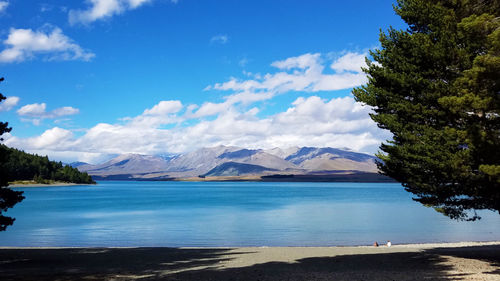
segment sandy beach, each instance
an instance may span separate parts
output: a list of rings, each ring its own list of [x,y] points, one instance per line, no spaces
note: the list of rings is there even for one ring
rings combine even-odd
[[[460,243],[424,244],[381,246],[377,248],[369,246],[349,247],[256,247],[234,248],[0,248],[0,274],[3,280],[171,280],[500,280],[500,242],[468,242]]]

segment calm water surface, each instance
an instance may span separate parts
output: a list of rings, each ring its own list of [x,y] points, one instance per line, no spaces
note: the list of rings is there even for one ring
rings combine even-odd
[[[411,194],[405,192],[400,184],[374,183],[322,183],[202,182],[121,182],[101,182],[94,186],[81,186],[34,188],[24,188],[26,199],[10,210],[7,214],[16,218],[14,225],[4,232],[0,232],[0,246],[312,246],[363,245],[390,240],[395,243],[478,241],[500,241],[500,215],[492,212],[481,212],[483,219],[478,222],[459,222],[453,221],[411,200]]]

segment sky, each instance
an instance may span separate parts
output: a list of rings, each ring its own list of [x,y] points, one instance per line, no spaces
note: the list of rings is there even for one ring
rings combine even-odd
[[[110,0],[40,1],[0,0],[0,75],[6,79],[0,85],[0,91],[8,98],[0,103],[0,120],[13,128],[11,132],[2,136],[6,145],[65,162],[81,161],[96,164],[122,153],[157,154],[184,153],[203,147],[223,145],[268,149],[275,147],[307,146],[344,148],[374,154],[382,142],[390,138],[390,134],[378,128],[369,116],[370,108],[354,101],[351,90],[366,83],[367,79],[362,71],[368,51],[378,47],[379,32],[392,27],[399,29],[406,27],[392,9],[394,1],[254,0]]]

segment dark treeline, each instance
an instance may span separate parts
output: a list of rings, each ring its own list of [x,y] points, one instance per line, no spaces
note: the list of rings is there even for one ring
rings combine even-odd
[[[10,148],[4,145],[0,145],[0,149],[7,155],[5,163],[0,163],[0,169],[4,170],[8,176],[8,181],[23,180],[33,180],[38,183],[48,183],[51,181],[59,181],[75,183],[84,183],[93,184],[96,182],[87,173],[83,173],[68,165],[64,165],[60,162],[50,161],[47,156],[40,156],[27,153],[16,149]]]

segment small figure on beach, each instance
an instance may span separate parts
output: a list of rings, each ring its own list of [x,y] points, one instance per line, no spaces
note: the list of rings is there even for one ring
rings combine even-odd
[[[392,245],[391,241],[389,240],[388,240],[386,245],[388,246],[386,247],[391,247]]]
[[[378,247],[379,246],[378,242],[375,241],[373,244],[374,247]]]

